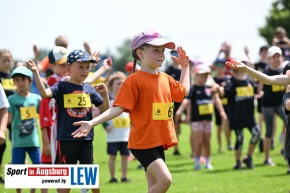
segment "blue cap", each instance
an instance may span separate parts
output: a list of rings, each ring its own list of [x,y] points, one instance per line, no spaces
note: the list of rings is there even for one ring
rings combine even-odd
[[[27,68],[28,67],[23,66],[19,66],[13,70],[11,74],[11,76],[13,79],[15,75],[16,77],[17,73],[19,75],[23,75],[28,77],[32,79],[33,77],[33,75],[32,71]]]
[[[91,63],[97,63],[97,61],[91,58],[90,54],[88,52],[81,50],[75,50],[73,51],[68,55],[67,60],[67,64],[69,65],[75,62],[85,62],[89,61]]]

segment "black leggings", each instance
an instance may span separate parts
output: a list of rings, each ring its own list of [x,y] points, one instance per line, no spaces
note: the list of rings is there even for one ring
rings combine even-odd
[[[252,135],[250,142],[250,143],[255,145],[256,144],[257,144],[260,138],[260,134],[261,134],[259,127],[256,125],[255,125],[251,128],[248,127],[248,128]],[[243,129],[238,129],[236,130],[235,131],[236,137],[235,150],[241,150],[242,148],[244,137],[243,133]]]

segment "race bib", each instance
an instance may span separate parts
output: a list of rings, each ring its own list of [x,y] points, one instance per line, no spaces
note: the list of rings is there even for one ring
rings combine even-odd
[[[253,87],[244,86],[242,87],[238,87],[236,88],[236,92],[238,97],[247,97],[254,96],[254,91]]]
[[[205,115],[212,114],[213,112],[213,104],[200,104],[202,105],[198,105],[199,116],[200,115]]]
[[[226,98],[222,98],[221,101],[222,105],[227,105],[228,103],[228,99]]]
[[[152,114],[153,116],[153,120],[168,120],[172,118],[173,116],[174,107],[173,105],[174,103],[172,102],[170,103],[153,103],[153,110]]]
[[[31,119],[33,118],[37,118],[36,106],[35,108],[35,106],[32,106],[28,107],[20,107],[20,112],[21,120]]]
[[[272,85],[272,92],[279,92],[284,91],[285,86],[284,88],[284,86],[276,85]]]
[[[118,118],[114,118],[113,121],[113,127],[116,128],[128,128],[130,125],[130,119],[127,117],[116,117]]]
[[[16,90],[16,86],[14,84],[13,79],[2,79],[1,82],[2,80],[2,85],[4,90]]]
[[[65,94],[64,97],[64,108],[87,108],[91,107],[90,95],[89,94],[81,93],[77,93],[75,94]]]

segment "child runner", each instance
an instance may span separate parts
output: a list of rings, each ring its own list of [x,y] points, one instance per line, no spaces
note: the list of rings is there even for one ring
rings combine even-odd
[[[257,87],[253,82],[247,75],[246,73],[237,70],[233,70],[233,78],[227,79],[226,84],[224,91],[224,95],[228,98],[229,110],[228,116],[230,125],[230,129],[234,130],[236,136],[235,151],[235,155],[236,165],[234,166],[234,170],[242,169],[241,158],[243,141],[244,141],[243,129],[246,128],[249,130],[252,136],[249,145],[247,154],[243,160],[243,161],[247,168],[252,169],[254,168],[252,159],[252,155],[254,151],[255,147],[258,142],[260,138],[260,130],[255,120],[254,111],[254,91]],[[242,61],[246,63],[248,61]]]
[[[78,127],[71,125],[75,121],[88,120],[92,119],[92,103],[96,106],[102,105],[101,110],[104,111],[109,108],[109,101],[106,87],[103,83],[95,86],[95,88],[88,84],[84,84],[83,81],[87,78],[91,63],[95,62],[87,52],[80,50],[75,50],[68,55],[67,60],[70,76],[67,81],[60,81],[50,88],[45,89],[43,84],[41,81],[38,70],[35,64],[32,60],[27,61],[26,65],[32,70],[36,80],[37,86],[42,97],[53,98],[56,100],[56,106],[58,107],[57,118],[57,138],[58,144],[55,162],[57,164],[75,164],[79,161],[80,164],[93,164],[93,130],[87,136],[80,139],[74,139],[71,135],[76,129]],[[64,193],[70,192],[70,189],[60,189],[59,192]],[[99,189],[92,189],[93,192],[99,192]]]
[[[289,109],[290,111],[289,104],[289,92],[290,76],[290,72],[285,72],[287,73],[283,75],[279,75],[269,76],[261,72],[255,70],[238,61],[234,61],[230,62],[225,63],[231,68],[246,72],[247,73],[251,76],[257,79],[263,83],[269,85],[277,85],[286,86],[287,84],[286,92],[288,93],[285,93],[283,99],[282,104],[288,117],[288,121],[287,126],[284,146],[285,148],[285,157],[288,161],[288,168],[287,173],[290,174],[290,138],[289,127],[290,129],[289,122]]]
[[[181,75],[179,83],[170,76],[162,72],[156,70],[161,67],[165,58],[164,52],[165,48],[174,49],[176,44],[165,39],[157,32],[153,30],[147,30],[135,36],[131,43],[132,55],[134,59],[134,67],[136,66],[136,62],[139,61],[141,65],[141,69],[129,76],[124,82],[118,94],[112,107],[98,117],[90,121],[84,121],[76,122],[73,124],[81,127],[72,134],[75,138],[87,136],[93,126],[97,125],[114,118],[124,112],[129,112],[132,125],[129,137],[128,146],[131,152],[144,167],[147,180],[149,193],[156,192],[162,193],[168,190],[172,181],[172,177],[168,168],[165,163],[165,157],[164,150],[177,144],[178,143],[175,132],[173,118],[173,101],[180,102],[188,92],[190,87],[188,57],[185,52],[180,46],[178,49],[178,58],[174,57],[172,58],[181,65],[182,69]]]
[[[107,133],[107,154],[109,155],[109,159],[108,164],[111,177],[109,183],[114,183],[119,182],[115,176],[115,168],[116,156],[119,150],[121,156],[121,160],[122,172],[121,182],[131,182],[127,177],[128,157],[130,153],[127,147],[128,145],[128,140],[130,129],[130,121],[129,114],[124,112],[119,116],[107,122],[103,123],[103,125]],[[111,75],[108,81],[108,88],[110,92],[110,105],[112,108],[112,105],[122,84],[126,78],[126,75],[122,72],[118,71]]]
[[[23,66],[19,66],[13,70],[11,75],[14,83],[16,87],[16,93],[8,97],[8,99],[10,106],[8,110],[9,114],[9,122],[12,123],[11,131],[12,133],[12,164],[25,164],[26,153],[28,153],[33,164],[40,164],[40,139],[38,134],[37,121],[37,114],[39,111],[39,106],[41,98],[39,95],[35,94],[29,92],[29,88],[31,84],[33,75],[30,70]],[[16,189],[17,193],[21,193],[21,189]],[[31,189],[30,193],[31,192],[35,192],[35,189]]]
[[[211,72],[210,67],[205,64],[201,64],[194,67],[195,79],[195,84],[191,88],[189,95],[184,99],[176,113],[176,117],[180,120],[181,113],[188,107],[190,107],[190,111],[186,114],[190,117],[190,122],[191,130],[193,137],[193,145],[192,149],[194,153],[194,164],[195,162],[194,170],[201,170],[200,159],[203,150],[204,150],[205,162],[205,168],[208,169],[213,169],[213,168],[210,162],[210,143],[212,127],[212,115],[214,111],[213,103],[217,107],[223,120],[228,119],[225,113],[220,99],[218,95],[211,86],[207,86],[206,84],[208,76]]]
[[[280,117],[283,122],[282,127],[283,139],[285,138],[284,134],[285,128],[287,124],[287,117],[283,111],[281,103],[284,93],[285,86],[271,85],[266,85],[260,82],[258,92],[262,90],[264,94],[262,104],[262,111],[266,127],[266,132],[264,140],[264,150],[265,156],[264,165],[274,166],[275,165],[270,156],[271,140],[274,134],[274,118],[276,113]],[[268,67],[262,72],[268,76],[281,75],[283,68],[282,65],[282,52],[280,48],[276,46],[273,46],[268,49],[268,54],[269,63]],[[281,151],[284,152],[284,139],[283,144]]]
[[[12,53],[7,49],[0,49],[0,81],[2,84],[2,86],[6,95],[6,97],[8,97],[13,94],[14,94],[16,88],[10,75],[11,71],[11,70],[13,67],[13,60]],[[6,147],[6,142],[5,140],[3,144],[0,144],[0,183],[2,184],[6,183],[5,182],[1,175],[2,173],[2,160]],[[11,139],[11,125],[12,124],[8,123],[7,127],[9,131],[9,139]]]
[[[221,153],[222,151],[222,136],[223,128],[225,133],[225,134],[227,142],[227,149],[229,150],[233,150],[232,146],[231,145],[231,133],[228,120],[223,120],[222,122],[222,119],[218,109],[215,106],[214,110],[215,114],[215,123],[218,129],[217,135],[218,143],[218,152]],[[219,60],[219,59],[215,61],[213,67],[215,72],[215,76],[213,78],[215,82],[219,85],[224,87],[225,86],[226,78],[227,78],[231,75],[225,75],[226,67],[226,66],[223,60]],[[225,97],[220,97],[223,107],[226,113],[227,115],[228,113],[228,99]]]

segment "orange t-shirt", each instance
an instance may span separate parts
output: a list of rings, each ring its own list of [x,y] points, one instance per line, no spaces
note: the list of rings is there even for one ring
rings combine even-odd
[[[123,83],[113,104],[113,106],[119,106],[125,109],[125,112],[129,112],[132,125],[128,142],[128,147],[134,149],[146,149],[161,146],[166,149],[177,144],[178,143],[174,127],[173,117],[172,119],[173,111],[173,105],[169,109],[167,105],[174,101],[181,102],[184,97],[187,89],[181,84],[170,76],[162,72],[160,72],[156,75],[144,72],[145,71],[137,71],[129,76]],[[153,110],[156,109],[156,103],[158,107],[162,107],[167,104],[165,112],[168,116],[166,120],[155,120]]]

